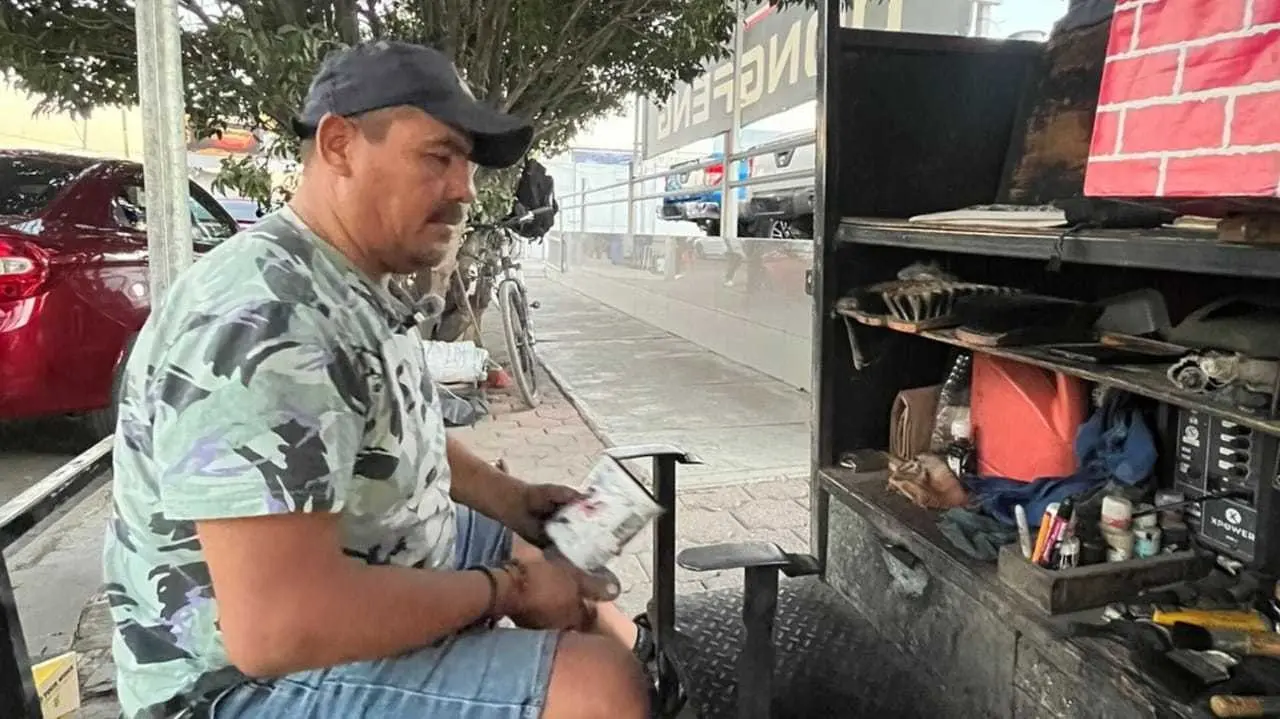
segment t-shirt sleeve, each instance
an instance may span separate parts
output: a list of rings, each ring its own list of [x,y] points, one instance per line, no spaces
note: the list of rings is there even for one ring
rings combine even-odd
[[[183,329],[156,341],[169,343],[156,366],[148,369],[145,403],[152,418],[152,451],[162,509],[169,519],[192,520],[249,517],[294,512],[339,512],[348,501],[352,490],[352,469],[363,438],[365,399],[356,356],[331,337],[315,309],[283,302],[263,302],[226,315],[188,317]]]

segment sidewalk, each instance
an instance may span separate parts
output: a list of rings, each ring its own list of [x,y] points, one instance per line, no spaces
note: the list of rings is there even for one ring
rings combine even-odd
[[[531,280],[530,293],[542,306],[533,314],[539,352],[547,367],[577,407],[586,423],[610,445],[671,443],[700,456],[705,465],[680,468],[677,549],[715,542],[743,540],[773,541],[791,552],[808,547],[809,396],[785,385],[566,288],[550,279]],[[614,567],[625,588],[620,605],[629,612],[640,611],[651,594],[651,543],[646,533]],[[677,593],[686,593],[740,584],[741,573],[692,574],[679,570]]]
[[[808,546],[808,396],[584,297],[548,279],[531,278],[531,294],[543,304],[535,313],[540,352],[551,374],[569,390],[566,397],[544,372],[542,404],[534,410],[521,410],[514,396],[491,393],[491,416],[472,428],[451,430],[477,452],[492,459],[505,458],[510,470],[525,481],[578,484],[607,443],[616,444],[670,442],[695,453],[707,463],[702,467],[682,468],[679,495],[677,549],[720,541],[749,540],[775,541],[791,552]],[[114,678],[109,656],[110,621],[100,596],[86,606],[75,632],[74,646],[83,653],[81,677],[87,697],[110,692]],[[628,614],[641,612],[652,593],[650,537],[645,532],[613,566],[625,589],[618,603]],[[688,593],[741,584],[741,572],[693,575],[679,570],[677,593]],[[41,557],[41,566],[59,566],[58,555],[74,553],[77,566],[85,566],[86,543],[56,548]],[[81,717],[110,717],[111,701],[101,697]],[[38,645],[50,654],[66,649],[46,640]],[[59,578],[46,574],[43,587],[56,587]],[[39,597],[19,597],[25,607],[39,604]],[[501,342],[489,340],[493,353],[501,359]],[[35,591],[34,582],[25,585],[23,593]]]

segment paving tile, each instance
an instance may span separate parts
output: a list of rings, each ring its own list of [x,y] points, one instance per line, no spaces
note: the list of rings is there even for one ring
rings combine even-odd
[[[796,477],[786,479],[754,483],[744,486],[745,491],[755,498],[760,499],[800,499],[808,497],[809,483],[807,478]]]
[[[808,520],[808,507],[795,500],[789,499],[758,499],[736,506],[728,511],[745,527],[751,530],[764,529],[787,529],[804,525]]]
[[[628,591],[634,588],[646,588],[650,586],[650,581],[648,573],[636,555],[624,555],[611,562],[610,568],[618,578],[622,587]]]
[[[677,498],[678,502],[678,512],[688,509],[699,509],[717,511],[730,510],[752,501],[752,496],[742,486],[727,486],[713,489],[702,489],[680,493]]]
[[[700,581],[677,581],[676,586],[676,591],[677,595],[692,594],[706,591],[707,587]]]
[[[750,532],[730,512],[699,509],[691,509],[678,516],[677,523],[678,537],[695,545],[744,540],[750,536]]]

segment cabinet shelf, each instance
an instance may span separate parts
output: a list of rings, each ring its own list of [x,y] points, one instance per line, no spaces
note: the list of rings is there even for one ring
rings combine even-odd
[[[1205,397],[1190,394],[1174,387],[1166,375],[1170,364],[1144,365],[1099,365],[1076,363],[1050,356],[1036,347],[995,347],[975,344],[959,338],[951,328],[902,333],[929,339],[971,351],[1013,360],[1076,377],[1105,386],[1119,389],[1180,407],[1207,412],[1269,434],[1280,435],[1280,419],[1274,419],[1261,412],[1256,413]],[[855,315],[836,309],[838,314],[854,322],[861,322]]]
[[[896,220],[844,218],[836,233],[837,241],[865,245],[901,247],[919,250],[1043,260],[1047,261],[1053,256],[1061,238],[1061,261],[1071,263],[1150,269],[1265,279],[1280,278],[1280,249],[1218,242],[1212,234],[1201,231],[1172,228],[1144,230],[1082,230],[1063,235],[1063,229],[1045,229],[945,226]]]

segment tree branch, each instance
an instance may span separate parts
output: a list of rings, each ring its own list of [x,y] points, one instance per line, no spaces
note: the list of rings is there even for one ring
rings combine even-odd
[[[575,3],[567,19],[551,45],[552,51],[551,55],[552,61],[536,68],[504,98],[503,109],[509,111],[518,102],[521,97],[541,75],[546,66],[554,66],[559,58],[557,51],[563,50],[567,51],[564,41],[570,29],[575,27],[578,19],[588,6],[590,0],[575,0]]]
[[[372,37],[379,38],[384,35],[385,29],[383,22],[377,11],[377,0],[366,0],[366,4],[363,9],[363,14],[369,26]]]
[[[340,39],[346,44],[353,45],[359,42],[359,34],[357,12],[355,0],[333,0],[333,8],[334,18]]]
[[[574,51],[573,57],[577,70],[573,72],[567,72],[568,68],[556,68],[555,79],[545,85],[545,89],[534,96],[524,104],[525,114],[536,117],[551,100],[582,83],[590,72],[594,70],[599,54],[610,45],[617,32],[617,26],[613,21],[604,25],[583,47]]]
[[[181,7],[193,15],[202,22],[206,29],[211,28],[216,24],[207,12],[202,6],[199,0],[182,0]]]
[[[448,0],[449,6],[450,23],[453,51],[456,62],[463,64],[467,64],[470,41],[469,32],[469,19],[471,7],[471,0]]]
[[[589,120],[617,108],[630,93],[661,94],[722,50],[734,17],[719,0],[202,0],[178,0],[184,11],[183,51],[188,109],[193,125],[203,133],[237,120],[281,133],[280,152],[293,145],[288,126],[318,61],[332,44],[374,37],[435,44],[451,54],[478,94],[506,109],[532,116],[539,148],[564,141]],[[4,16],[8,26],[0,28],[0,69],[12,71],[21,86],[46,98],[46,106],[84,111],[107,104],[137,103],[137,57],[132,51],[134,0],[0,0],[0,8],[22,3],[23,12]]]
[[[506,27],[507,17],[511,11],[512,0],[494,0],[494,6],[489,8],[486,14],[477,13],[475,17],[475,31],[478,41],[475,51],[475,61],[470,67],[472,71],[470,78],[473,85],[481,83],[485,97],[492,98],[495,87],[495,74],[492,70],[500,65],[503,59],[502,48],[506,46]]]

